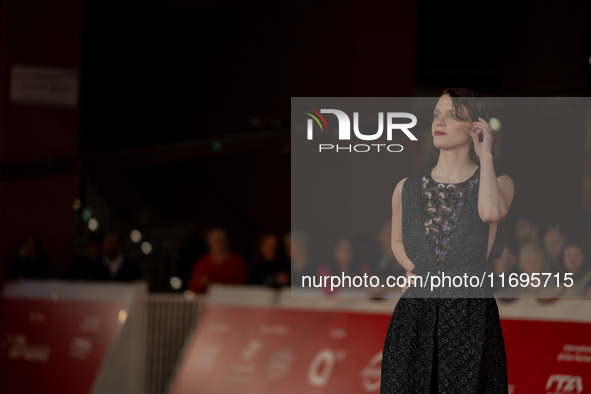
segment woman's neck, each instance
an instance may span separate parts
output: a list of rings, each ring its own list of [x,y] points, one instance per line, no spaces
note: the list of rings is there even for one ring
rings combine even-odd
[[[460,152],[448,150],[448,151],[441,150],[438,161],[435,167],[433,167],[432,176],[442,182],[447,183],[455,183],[460,182],[472,176],[478,167],[478,164],[474,163],[464,152]]]
[[[471,161],[467,163],[458,164],[442,163],[440,159],[436,165],[431,172],[431,176],[441,182],[448,183],[456,183],[461,182],[471,177],[478,168],[478,164]]]

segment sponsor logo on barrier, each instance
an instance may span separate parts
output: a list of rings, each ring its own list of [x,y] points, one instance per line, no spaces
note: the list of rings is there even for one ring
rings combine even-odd
[[[294,351],[287,347],[283,347],[273,352],[269,359],[265,373],[267,378],[272,381],[277,381],[281,379],[288,374],[289,370],[290,372],[292,362],[295,357]]]
[[[84,359],[88,357],[92,350],[92,342],[89,338],[85,338],[76,337],[71,340],[70,345],[70,357],[80,359]]]
[[[558,374],[550,375],[546,383],[546,386],[547,394],[580,393],[584,392],[583,391],[583,384],[581,376],[574,376]]]
[[[318,352],[311,362],[308,369],[308,380],[311,385],[317,387],[324,387],[329,381],[336,363],[344,361],[347,353],[346,349],[331,350],[333,349],[324,349]]]
[[[208,372],[212,370],[214,363],[220,352],[220,349],[216,346],[210,345],[204,347],[200,353],[196,363],[196,371],[206,371]]]
[[[362,380],[362,386],[366,392],[375,392],[379,390],[381,383],[381,373],[382,351],[379,351],[369,362],[361,371],[360,376]]]
[[[51,352],[50,346],[33,344],[28,343],[25,335],[21,334],[15,334],[13,335],[7,335],[5,339],[2,342],[2,347],[6,347],[6,358],[10,360],[21,360],[38,363],[48,363]]]
[[[565,344],[557,356],[558,361],[566,362],[587,363],[591,363],[591,346],[583,345]]]

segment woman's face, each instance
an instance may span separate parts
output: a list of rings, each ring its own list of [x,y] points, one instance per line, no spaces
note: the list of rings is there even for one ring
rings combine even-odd
[[[583,253],[580,248],[574,245],[570,245],[565,248],[563,256],[563,262],[566,269],[573,274],[577,274],[580,270],[583,264],[583,260],[584,258]]]
[[[452,98],[446,94],[439,99],[434,111],[432,126],[432,134],[435,147],[443,149],[451,149],[460,146],[470,144],[472,137],[473,123],[469,120],[460,120],[457,113],[453,109],[453,105]]]

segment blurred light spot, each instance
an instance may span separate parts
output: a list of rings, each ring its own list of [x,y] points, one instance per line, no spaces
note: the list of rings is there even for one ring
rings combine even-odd
[[[183,294],[184,298],[188,300],[193,300],[195,297],[194,293],[190,290],[186,290]]]
[[[88,226],[89,230],[94,231],[96,231],[97,230],[99,226],[99,222],[95,219],[94,218],[90,218],[88,222]]]
[[[137,243],[141,241],[142,235],[140,231],[134,229],[134,230],[131,231],[130,236],[131,240],[135,243]]]
[[[214,141],[212,144],[212,150],[215,151],[220,151],[222,149],[222,145],[221,141],[217,140],[219,141]]]
[[[182,284],[182,283],[181,279],[175,276],[174,276],[170,278],[170,285],[172,288],[177,290],[181,288]]]
[[[91,218],[92,214],[92,210],[88,208],[85,208],[82,212],[82,218],[84,221],[88,221]]]
[[[58,300],[58,296],[57,293],[51,293],[51,299],[55,302],[59,301]]]
[[[80,208],[81,204],[81,202],[79,198],[77,196],[75,199],[74,197],[73,204],[73,208],[74,210],[78,210]]]
[[[151,253],[152,249],[152,245],[148,242],[142,242],[141,247],[142,252],[147,255]]]
[[[118,320],[121,324],[125,323],[128,314],[127,313],[124,309],[121,309],[119,312],[118,316]]]
[[[497,118],[491,117],[489,123],[490,125],[492,130],[496,130],[494,131],[500,130],[501,126],[501,123],[499,119]]]

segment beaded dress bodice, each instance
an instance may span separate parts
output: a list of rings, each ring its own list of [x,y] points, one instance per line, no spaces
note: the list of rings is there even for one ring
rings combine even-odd
[[[452,233],[466,203],[466,199],[475,186],[478,182],[477,171],[468,179],[459,183],[443,183],[433,180],[429,172],[422,176],[421,180],[422,212],[422,216],[425,229],[425,234],[432,249],[441,262],[443,262],[447,253],[447,245],[449,244]]]
[[[483,268],[486,262],[489,231],[489,225],[481,220],[478,211],[478,195],[480,171],[480,166],[469,179],[459,183],[437,183],[431,176],[431,170],[421,174],[410,176],[404,184],[402,192],[402,227],[404,248],[408,257],[415,265],[415,273],[430,271],[436,273],[440,270],[458,270],[463,271]]]

